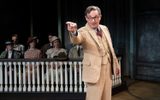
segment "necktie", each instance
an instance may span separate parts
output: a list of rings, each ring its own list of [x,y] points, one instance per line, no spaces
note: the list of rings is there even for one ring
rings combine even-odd
[[[103,37],[102,36],[102,30],[101,29],[97,29],[97,34],[96,32],[97,36]]]

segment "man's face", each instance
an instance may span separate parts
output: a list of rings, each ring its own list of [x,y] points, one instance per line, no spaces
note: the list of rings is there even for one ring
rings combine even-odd
[[[101,18],[101,14],[100,16],[97,10],[92,10],[91,12],[86,15],[88,16],[85,16],[87,22],[89,26],[93,29],[94,29],[98,28]]]
[[[17,38],[16,36],[12,36],[13,43],[14,42],[18,39]]]
[[[6,46],[7,51],[8,50],[12,50],[12,46],[13,45],[9,44],[7,45]]]

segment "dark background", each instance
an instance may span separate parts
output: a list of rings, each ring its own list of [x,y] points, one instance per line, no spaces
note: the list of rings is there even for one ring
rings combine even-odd
[[[43,1],[31,0],[0,0],[0,27],[1,25],[0,32],[0,51],[4,50],[4,42],[10,38],[11,34],[18,33],[20,38],[20,43],[26,44],[27,37],[31,35],[38,36],[40,40],[40,44],[42,45],[47,42],[47,33],[51,32],[58,36],[60,35],[62,42],[67,49],[69,49],[71,45],[68,39],[67,30],[66,32],[65,22],[69,20],[77,22],[79,27],[83,26],[85,23],[84,12],[85,8],[89,5],[96,5],[100,7],[102,11],[102,19],[101,23],[105,25],[109,28],[113,42],[113,45],[115,49],[117,56],[122,57],[122,72],[123,76],[128,76],[132,78],[156,81],[160,81],[160,52],[159,54],[160,46],[160,0],[56,0],[52,1],[48,0]],[[33,30],[31,34],[31,21],[33,26]],[[57,27],[60,26],[60,28]]]

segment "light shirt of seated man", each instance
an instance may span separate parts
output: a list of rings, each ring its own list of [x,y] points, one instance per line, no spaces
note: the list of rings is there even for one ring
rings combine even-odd
[[[19,43],[19,41],[18,34],[12,34],[12,37],[11,37],[13,44],[13,49],[19,51],[23,56],[24,53],[24,49],[25,51],[24,47],[25,49],[24,45]]]
[[[68,54],[69,58],[70,59],[82,59],[83,57],[83,49],[81,45],[74,45],[69,51],[69,56]]]

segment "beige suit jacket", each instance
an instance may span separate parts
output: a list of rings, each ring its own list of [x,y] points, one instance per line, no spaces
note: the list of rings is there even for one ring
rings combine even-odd
[[[101,68],[102,62],[102,57],[100,49],[100,44],[99,44],[97,36],[95,31],[88,26],[88,24],[85,25],[85,26],[79,29],[78,30],[78,35],[76,36],[72,34],[70,34],[70,39],[73,44],[81,44],[83,47],[84,52],[83,65],[82,79],[84,82],[95,83],[99,80]],[[105,35],[106,38],[108,43],[111,54],[111,60],[112,74],[115,74],[115,69],[118,68],[120,69],[120,67],[112,45],[112,42],[109,31],[107,27],[103,25],[100,25],[100,27]]]

